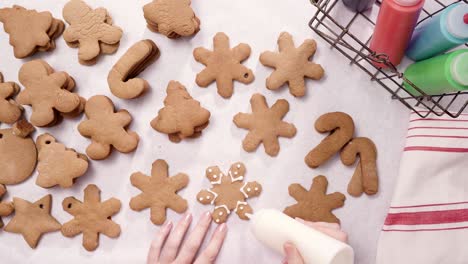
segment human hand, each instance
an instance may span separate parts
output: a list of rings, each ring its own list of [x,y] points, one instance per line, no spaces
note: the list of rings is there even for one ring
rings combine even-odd
[[[183,219],[179,221],[172,233],[173,225],[171,221],[167,222],[159,231],[155,239],[152,241],[147,260],[147,264],[164,264],[168,263],[175,264],[183,264],[187,263],[204,264],[214,263],[226,236],[227,231],[227,227],[225,223],[218,226],[214,232],[207,247],[195,258],[205,238],[207,231],[211,224],[212,220],[210,212],[206,212],[201,216],[197,225],[188,236],[183,244],[184,238],[192,221],[192,216],[189,212]]]
[[[340,225],[336,223],[314,222],[310,222],[302,220],[303,219],[296,218],[296,220],[320,232],[338,240],[342,242],[347,243],[348,238],[346,232],[342,231]],[[288,242],[283,245],[283,248],[286,255],[283,261],[283,264],[304,264],[304,260],[295,246],[292,243]]]

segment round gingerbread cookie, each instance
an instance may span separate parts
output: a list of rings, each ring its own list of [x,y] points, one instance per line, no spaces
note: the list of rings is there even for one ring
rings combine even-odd
[[[37,150],[34,141],[29,137],[20,137],[13,134],[13,129],[1,129],[0,132],[0,184],[8,185],[21,183],[31,176],[35,168],[37,160]]]

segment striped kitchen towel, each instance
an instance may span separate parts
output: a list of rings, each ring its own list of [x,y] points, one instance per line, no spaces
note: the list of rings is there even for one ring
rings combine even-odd
[[[399,174],[390,208],[381,232],[377,255],[377,264],[468,264],[468,114],[464,114],[455,119],[447,116],[440,116],[432,115],[424,119],[413,113],[410,120],[406,143],[401,160]]]

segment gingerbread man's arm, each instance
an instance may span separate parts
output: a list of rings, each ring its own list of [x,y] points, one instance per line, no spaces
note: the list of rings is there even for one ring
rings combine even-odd
[[[238,127],[246,129],[250,129],[253,121],[253,119],[251,114],[241,113],[239,113],[234,116],[233,121],[236,125]]]
[[[264,51],[260,56],[260,62],[265,66],[275,68],[277,67],[277,64],[280,59],[280,54],[274,52],[268,51]]]
[[[208,60],[209,62],[211,55],[212,57],[213,52],[205,48],[201,47],[194,49],[193,54],[194,57],[196,61],[201,63],[205,65],[206,67]]]
[[[121,109],[114,114],[113,118],[117,119],[120,126],[124,127],[128,126],[131,122],[132,121],[132,117],[130,113],[126,110],[125,109]]]
[[[121,201],[115,198],[111,198],[103,202],[99,203],[99,211],[104,215],[110,216],[115,214],[119,212],[121,208]]]
[[[306,199],[306,197],[308,193],[308,191],[299,184],[291,184],[288,189],[289,195],[292,197],[297,201],[307,200]]]
[[[241,62],[245,60],[249,57],[251,53],[251,49],[250,46],[244,43],[241,43],[232,49],[232,53],[235,59]]]
[[[315,41],[311,39],[306,39],[298,48],[299,52],[303,54],[307,54],[309,57],[309,58],[313,56],[314,55],[316,51],[317,45]]]
[[[150,177],[148,177],[144,174],[140,172],[136,172],[131,175],[130,180],[132,185],[141,190],[143,190],[144,186],[148,186],[150,182]]]

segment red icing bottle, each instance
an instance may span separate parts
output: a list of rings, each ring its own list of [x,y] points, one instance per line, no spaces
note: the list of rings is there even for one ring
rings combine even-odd
[[[370,44],[370,49],[378,53],[382,53],[386,54],[395,66],[399,64],[404,56],[407,47],[412,35],[413,31],[416,26],[419,16],[424,4],[424,0],[383,0],[380,9],[376,23],[375,29]],[[386,67],[383,65],[376,63],[375,65],[379,67]]]

